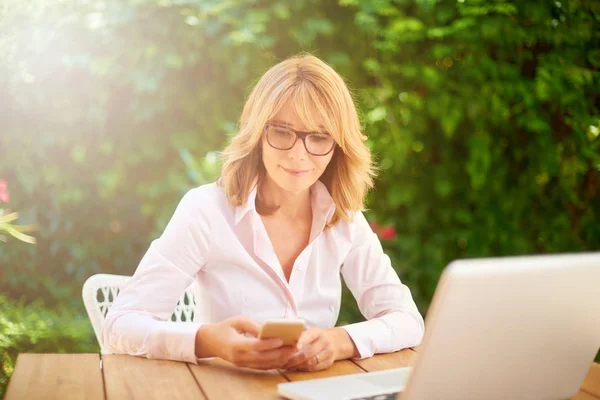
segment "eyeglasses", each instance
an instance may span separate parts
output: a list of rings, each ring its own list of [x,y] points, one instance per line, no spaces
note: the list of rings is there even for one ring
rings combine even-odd
[[[329,134],[316,132],[307,132],[295,130],[291,128],[278,125],[271,123],[266,123],[264,127],[268,144],[272,147],[279,150],[289,150],[293,148],[298,138],[301,139],[307,152],[314,156],[324,156],[330,153],[334,148],[336,144],[334,140]]]

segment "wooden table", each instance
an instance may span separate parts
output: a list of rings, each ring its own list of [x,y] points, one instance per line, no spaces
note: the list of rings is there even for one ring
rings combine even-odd
[[[355,361],[348,360],[337,362],[328,370],[311,373],[279,371],[280,370],[260,371],[237,368],[221,359],[213,359],[197,365],[165,360],[152,360],[126,355],[103,355],[103,369],[99,368],[99,354],[20,354],[6,394],[6,400],[25,399],[108,399],[187,399],[206,400],[229,399],[281,399],[277,394],[278,383],[381,370],[414,365],[420,348],[415,348]],[[600,364],[594,363],[574,400],[600,400]]]

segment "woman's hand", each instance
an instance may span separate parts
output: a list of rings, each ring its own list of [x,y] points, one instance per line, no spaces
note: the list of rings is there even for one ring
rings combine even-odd
[[[201,325],[196,334],[195,351],[197,357],[201,358],[210,357],[219,357],[228,361],[237,366],[265,370],[283,367],[294,353],[297,348],[290,346],[283,346],[280,339],[257,339],[260,327],[255,321],[243,316],[236,316],[214,324]],[[244,334],[249,334],[254,337],[249,337]]]
[[[297,346],[298,350],[283,367],[285,369],[307,371],[316,371],[329,368],[336,360],[338,355],[335,343],[335,333],[330,330],[325,330],[317,327],[313,327],[304,331],[298,341]]]

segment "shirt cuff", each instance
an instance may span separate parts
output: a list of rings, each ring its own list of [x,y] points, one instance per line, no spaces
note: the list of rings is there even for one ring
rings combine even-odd
[[[354,343],[359,353],[359,357],[355,357],[352,359],[362,359],[370,357],[374,355],[377,349],[377,345],[375,337],[378,335],[374,334],[388,328],[384,322],[374,318],[373,320],[365,321],[340,327],[346,330],[346,331]]]
[[[191,322],[174,322],[168,321],[163,325],[161,334],[164,350],[166,353],[164,358],[176,361],[180,361],[197,364],[197,358],[195,352],[195,343],[196,333],[202,324]]]

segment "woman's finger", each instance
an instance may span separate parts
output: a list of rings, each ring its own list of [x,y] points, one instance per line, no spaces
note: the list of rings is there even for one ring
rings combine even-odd
[[[326,348],[328,344],[326,340],[322,339],[313,342],[308,345],[303,346],[301,350],[297,353],[286,363],[285,368],[294,368],[306,362],[313,363],[317,361],[315,355],[320,353]],[[312,360],[314,357],[314,361]]]
[[[251,368],[264,369],[282,368],[289,359],[295,352],[295,347],[286,346],[277,349],[259,352],[248,352],[240,356],[240,363]]]
[[[297,350],[296,354],[292,357],[284,367],[285,368],[290,368],[303,362],[305,359],[304,357],[306,348],[311,345],[319,339],[321,330],[320,329],[310,328],[302,333],[296,345]]]
[[[316,357],[311,358],[307,360],[303,363],[295,367],[295,369],[305,371],[314,371],[326,368],[333,364],[334,360],[335,362],[333,349],[331,346],[326,348],[318,354],[319,358],[317,363]]]
[[[260,327],[258,323],[247,317],[243,316],[238,316],[240,317],[235,317],[232,321],[231,326],[239,332],[242,333],[250,333],[252,336],[257,337],[259,333]]]
[[[239,352],[262,352],[279,348],[283,345],[283,340],[276,338],[264,339],[250,338],[241,336],[238,341],[234,346],[234,351]]]
[[[317,340],[318,340],[321,335],[322,330],[321,329],[313,328],[309,328],[303,332],[298,340],[297,344],[297,348],[300,350],[303,347]]]

